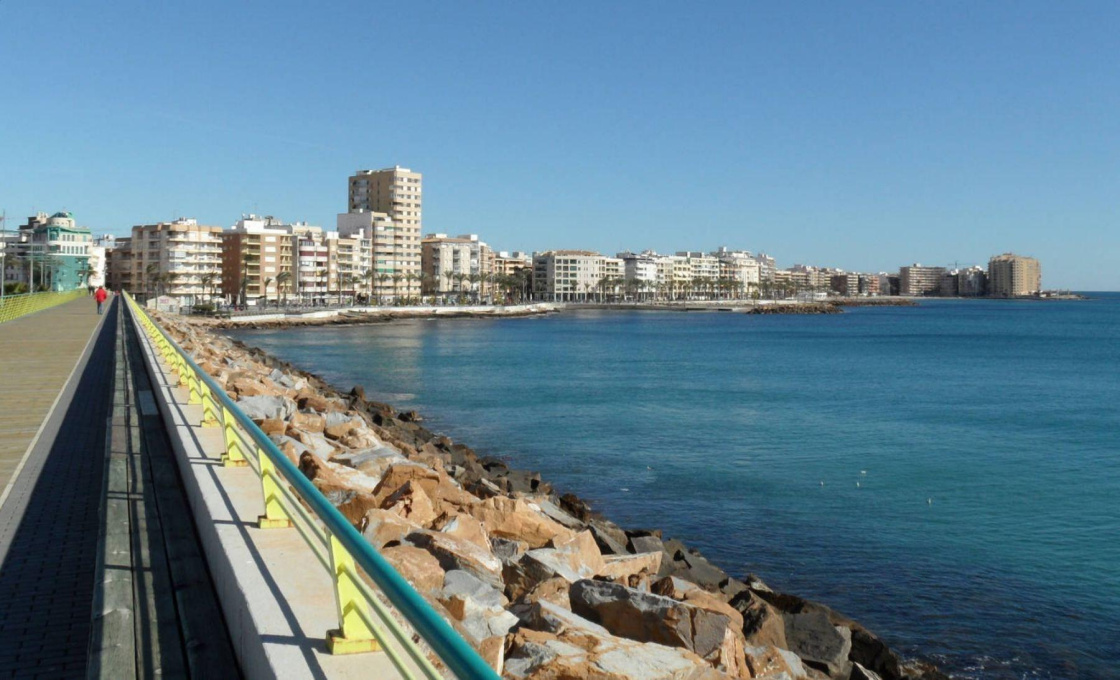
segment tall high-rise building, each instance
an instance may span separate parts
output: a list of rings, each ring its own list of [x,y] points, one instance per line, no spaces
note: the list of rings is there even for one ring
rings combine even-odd
[[[349,178],[348,215],[368,215],[369,219],[339,216],[338,227],[341,234],[347,236],[358,230],[369,229],[372,241],[372,268],[379,279],[383,273],[393,285],[385,285],[384,279],[375,284],[375,288],[386,294],[405,297],[419,296],[420,290],[422,209],[422,174],[398,166],[381,170],[360,170]],[[383,215],[388,217],[388,222],[376,219]]]
[[[1004,297],[1035,295],[1041,291],[1041,266],[1038,259],[1006,253],[991,258],[989,262],[988,275],[988,289],[990,295]]]

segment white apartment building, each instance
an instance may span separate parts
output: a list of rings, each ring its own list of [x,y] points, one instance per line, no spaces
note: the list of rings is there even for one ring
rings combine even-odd
[[[733,289],[728,292],[738,296],[749,296],[752,291],[757,291],[761,280],[761,265],[752,255],[749,251],[733,251],[722,247],[711,254],[718,259],[720,264],[720,278],[730,283]]]
[[[618,253],[617,258],[623,261],[623,277],[628,281],[638,281],[648,286],[656,287],[659,283],[658,272],[657,254],[650,251],[645,251],[638,254],[631,252]]]
[[[591,251],[571,250],[557,250],[533,254],[533,290],[535,298],[540,300],[569,302],[576,301],[588,301],[601,299],[603,292],[602,283],[604,276],[604,259],[615,261],[608,265],[608,269],[622,270],[622,261],[617,258],[605,258],[599,253]]]
[[[468,279],[473,274],[479,274],[480,266],[475,246],[477,242],[465,237],[451,237],[446,234],[428,234],[422,242],[421,255],[422,269],[422,294],[448,297],[467,292],[471,285]]]
[[[106,285],[107,271],[107,251],[106,247],[98,245],[91,245],[88,250],[87,281],[88,286],[99,287]]]
[[[760,282],[773,282],[775,278],[775,274],[777,270],[775,258],[763,253],[759,253],[752,257],[759,263],[760,273]]]

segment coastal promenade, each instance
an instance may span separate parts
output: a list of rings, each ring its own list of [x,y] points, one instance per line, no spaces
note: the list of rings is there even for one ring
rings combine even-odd
[[[160,417],[150,402],[151,387],[142,362],[138,364],[136,335],[123,322],[121,301],[112,301],[102,317],[91,300],[83,298],[0,326],[0,442],[4,464],[4,489],[0,512],[0,678],[232,677],[237,668]]]
[[[0,489],[7,489],[45,419],[91,341],[100,320],[93,299],[82,298],[77,300],[5,323],[0,324]]]
[[[98,532],[106,421],[111,403],[113,324],[102,323],[112,315],[97,316],[94,301],[84,298],[0,325],[0,462],[4,489],[0,512],[0,675],[18,677],[71,676],[85,674]]]

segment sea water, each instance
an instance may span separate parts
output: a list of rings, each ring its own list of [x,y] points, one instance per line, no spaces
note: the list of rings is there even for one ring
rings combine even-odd
[[[1088,301],[928,301],[917,307],[857,308],[836,316],[754,316],[737,313],[573,312],[528,319],[406,321],[381,325],[239,332],[237,336],[345,388],[362,384],[370,397],[423,413],[428,427],[519,467],[538,470],[560,490],[576,492],[625,527],[656,527],[697,547],[734,576],[755,573],[772,587],[826,603],[870,628],[903,654],[933,659],[957,677],[1010,678],[1120,677],[1120,295],[1101,294]]]

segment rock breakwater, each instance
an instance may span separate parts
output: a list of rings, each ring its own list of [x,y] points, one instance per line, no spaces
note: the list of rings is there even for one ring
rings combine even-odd
[[[505,306],[427,307],[359,307],[319,311],[286,313],[280,310],[227,318],[199,316],[190,318],[192,324],[213,329],[257,329],[370,324],[406,319],[453,318],[514,318],[545,315],[557,311],[556,305],[548,303]]]
[[[419,414],[367,399],[360,386],[344,393],[313,375],[178,316],[158,315],[160,322],[379,552],[504,676],[510,678],[605,678],[615,680],[666,678],[732,678],[933,680],[944,677],[930,666],[904,662],[870,631],[823,605],[774,591],[755,576],[733,577],[679,540],[663,536],[657,528],[623,528],[601,515],[576,495],[559,493],[537,473],[515,469],[499,458],[479,456],[469,447],[426,429]]]

